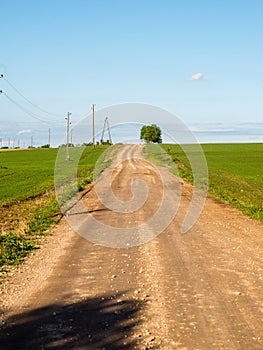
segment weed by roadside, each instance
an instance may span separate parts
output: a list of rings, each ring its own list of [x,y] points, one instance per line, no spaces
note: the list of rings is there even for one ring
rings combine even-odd
[[[9,265],[16,265],[20,263],[28,254],[34,247],[34,243],[32,242],[28,239],[21,236],[17,236],[17,235],[13,233],[10,233],[4,236],[0,236],[0,273],[4,268],[4,266]]]
[[[61,216],[57,202],[53,191],[50,191],[42,196],[15,204],[8,208],[3,208],[0,215],[1,223],[0,246],[0,272],[7,270],[9,265],[16,265],[22,262],[27,255],[33,250],[38,243],[40,237],[47,234],[47,230],[58,222]]]

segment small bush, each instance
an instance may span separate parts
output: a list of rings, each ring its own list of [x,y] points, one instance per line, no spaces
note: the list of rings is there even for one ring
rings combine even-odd
[[[9,234],[4,236],[0,236],[0,268],[5,265],[16,265],[20,263],[28,254],[29,252],[33,250],[34,246],[34,244],[26,239],[20,236],[18,236],[12,233]]]

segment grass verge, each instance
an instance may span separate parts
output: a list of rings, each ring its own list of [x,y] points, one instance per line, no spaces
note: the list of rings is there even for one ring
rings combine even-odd
[[[1,152],[0,157],[1,164],[0,175],[1,180],[0,189],[0,274],[5,273],[11,265],[16,265],[22,262],[31,251],[36,248],[41,237],[50,233],[49,228],[58,223],[61,217],[60,209],[56,199],[54,188],[54,171],[58,150],[51,149],[43,150],[36,150],[9,152]],[[107,146],[99,146],[94,149],[88,147],[84,148],[77,166],[77,173],[79,190],[82,190],[85,185],[93,181],[93,170],[99,157],[107,150]],[[72,148],[70,151],[73,157],[77,151]],[[68,166],[69,162],[65,162],[65,166]]]
[[[202,146],[203,151],[207,161],[209,172],[209,193],[221,200],[231,205],[252,218],[263,222],[263,144],[207,144]],[[192,170],[186,154],[179,145],[164,144],[162,146],[165,151],[171,158],[176,165],[179,175],[191,184],[193,180]]]

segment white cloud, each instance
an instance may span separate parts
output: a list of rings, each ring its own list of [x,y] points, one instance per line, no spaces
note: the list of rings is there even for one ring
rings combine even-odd
[[[209,78],[202,73],[197,73],[193,75],[189,78],[187,79],[193,81],[202,80],[206,80]]]
[[[17,133],[17,135],[27,134],[28,133],[32,133],[32,130],[28,129],[24,130],[22,130]]]
[[[227,125],[220,123],[201,123],[199,124],[195,124],[189,125],[189,129],[193,132],[228,132],[235,131],[237,127],[238,126]]]
[[[236,124],[210,123],[195,123],[197,124],[193,124],[189,125],[189,129],[193,132],[216,133],[230,133],[228,132],[236,133],[234,132],[241,133],[258,133],[262,135],[263,127],[263,123],[242,123]]]

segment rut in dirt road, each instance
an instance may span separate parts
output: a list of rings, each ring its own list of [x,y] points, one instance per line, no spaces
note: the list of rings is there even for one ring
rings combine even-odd
[[[63,252],[58,256],[49,272],[40,277],[36,286],[32,285],[29,293],[16,301],[15,294],[24,288],[22,284],[15,287],[13,304],[4,311],[5,323],[1,330],[0,349],[124,349],[179,349],[184,350],[231,349],[263,349],[263,293],[262,289],[263,277],[262,251],[263,241],[263,225],[244,216],[235,210],[211,198],[207,199],[202,213],[197,222],[187,234],[180,234],[180,228],[188,210],[193,191],[192,187],[171,174],[164,168],[157,169],[143,159],[138,146],[124,146],[117,157],[120,161],[111,174],[111,187],[102,181],[98,194],[94,188],[83,198],[81,212],[77,206],[67,214],[69,222],[82,231],[82,236],[89,235],[90,241],[72,232],[66,245],[63,240],[69,229],[64,222],[55,234],[59,239]],[[92,243],[101,235],[104,241],[113,245],[124,242],[118,234],[119,230],[129,235],[135,226],[145,229],[134,230],[131,236],[136,244],[128,249],[107,247]],[[164,186],[167,192],[166,199],[170,205],[166,212],[157,217],[161,224],[168,219],[162,232],[158,235],[155,231],[161,227],[157,221],[150,221],[162,204]],[[135,180],[143,180],[149,189],[146,194],[144,183]],[[183,196],[177,196],[181,185]],[[120,202],[112,202],[113,194]],[[124,238],[125,244],[130,243],[130,238]],[[101,223],[99,232],[95,222]],[[42,264],[49,264],[43,256]],[[34,284],[34,278],[30,279],[26,282]],[[172,209],[174,216],[169,224]],[[103,191],[103,203],[99,199]],[[145,238],[148,242],[140,245]]]

